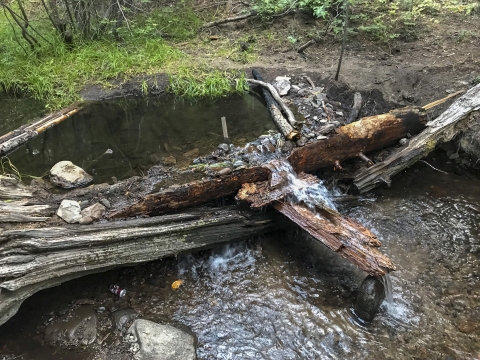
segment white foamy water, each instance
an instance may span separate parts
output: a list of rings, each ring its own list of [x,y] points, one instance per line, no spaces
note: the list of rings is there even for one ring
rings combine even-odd
[[[337,210],[331,199],[331,195],[337,195],[330,193],[321,180],[313,184],[307,182],[299,178],[293,169],[290,163],[286,161],[275,161],[269,164],[269,169],[277,175],[281,177],[287,177],[287,184],[289,196],[287,200],[291,203],[302,203],[307,206],[313,213],[317,207],[324,208],[329,208]]]

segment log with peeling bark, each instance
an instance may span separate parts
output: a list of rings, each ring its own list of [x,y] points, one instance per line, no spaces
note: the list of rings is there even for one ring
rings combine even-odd
[[[338,161],[358,157],[361,152],[379,149],[404,137],[407,133],[414,134],[424,128],[426,121],[426,113],[420,108],[408,108],[393,110],[387,114],[364,118],[354,123],[338,128],[337,134],[328,139],[313,143],[293,151],[288,159],[297,173],[314,170],[322,167],[334,165]],[[147,195],[141,200],[136,203],[114,212],[109,217],[118,218],[148,214],[162,214],[196,205],[235,194],[243,184],[267,180],[271,171],[263,167],[253,167],[246,169],[239,169],[230,174],[177,186],[173,186],[163,191]]]
[[[367,169],[363,169],[355,173],[354,184],[360,192],[365,192],[372,189],[380,184],[391,185],[391,177],[406,168],[410,166],[420,159],[428,155],[438,144],[452,140],[454,136],[467,127],[469,122],[480,122],[480,113],[474,111],[480,110],[480,84],[478,84],[458,99],[444,112],[434,120],[427,123],[427,128],[417,136],[411,139],[407,145],[389,156],[386,160],[376,164]]]
[[[25,125],[0,137],[0,156],[4,156],[10,153],[20,146],[37,136],[51,127],[57,125],[71,116],[75,114],[83,108],[79,102],[54,113],[48,115],[43,118],[28,125]]]
[[[382,245],[375,235],[362,225],[357,222],[342,215],[334,209],[328,207],[322,199],[315,199],[319,203],[313,204],[315,210],[311,210],[312,204],[307,205],[300,203],[292,203],[287,199],[292,191],[285,181],[272,177],[267,181],[256,183],[244,184],[238,193],[236,199],[250,203],[252,209],[259,209],[268,205],[272,205],[276,209],[329,248],[343,257],[364,271],[374,276],[382,276],[395,269],[392,261],[376,249]],[[298,179],[311,185],[319,182],[319,178],[306,174],[299,174]],[[277,175],[275,176],[281,178],[288,175]]]
[[[336,129],[337,134],[326,140],[316,142],[294,150],[288,159],[296,172],[306,172],[334,164],[341,161],[351,158],[358,157],[360,153],[364,153],[391,145],[409,134],[415,134],[421,131],[425,126],[427,122],[426,112],[420,107],[407,107],[393,110],[386,114],[379,115],[363,118],[358,121],[349,124]]]
[[[37,291],[86,274],[105,271],[116,267],[136,264],[178,254],[179,252],[209,247],[222,242],[235,241],[275,229],[270,213],[255,214],[248,212],[241,212],[235,207],[200,209],[188,213],[117,222],[102,223],[89,226],[73,225],[31,229],[5,230],[1,233],[0,246],[0,325],[14,315],[23,300]]]

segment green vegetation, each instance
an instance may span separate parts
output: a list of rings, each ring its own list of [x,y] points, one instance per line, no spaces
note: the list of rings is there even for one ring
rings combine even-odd
[[[51,0],[40,3],[26,0],[0,2],[0,91],[27,94],[46,103],[48,108],[55,109],[78,100],[80,90],[87,84],[96,83],[108,87],[114,79],[124,80],[143,74],[139,89],[144,96],[149,94],[148,76],[161,72],[169,74],[171,84],[168,90],[178,95],[191,97],[224,95],[234,91],[246,90],[244,74],[214,70],[209,66],[197,66],[196,61],[180,51],[180,43],[200,53],[203,58],[223,57],[239,64],[251,63],[257,58],[257,46],[263,42],[286,42],[295,48],[306,38],[320,37],[327,32],[342,33],[344,0],[253,0],[252,6],[265,20],[253,31],[246,30],[235,38],[218,38],[213,42],[199,30],[204,21],[224,16],[216,13],[203,13],[204,20],[188,0],[162,2],[151,0],[118,0],[115,6],[104,6],[112,2],[105,0]],[[353,34],[364,34],[373,40],[388,42],[396,38],[417,38],[420,21],[438,21],[438,14],[449,12],[469,13],[480,10],[479,2],[471,0],[402,0],[398,1],[380,0],[348,0],[351,5],[351,25],[349,32]],[[292,11],[306,11],[319,20],[309,31],[307,36],[293,30],[281,39],[268,27],[271,22]],[[463,31],[458,38],[459,43],[479,35]]]
[[[380,0],[369,1],[365,0],[348,0],[351,6],[351,14],[352,26],[351,31],[365,34],[373,40],[380,41],[389,41],[400,36],[405,39],[416,38],[418,21],[423,20],[428,16],[429,20],[436,21],[435,17],[442,11],[469,14],[476,10],[480,10],[480,2],[476,0],[402,0],[398,1]],[[343,16],[343,5],[345,0],[253,0],[253,7],[263,16],[267,18],[294,10],[300,10],[307,11],[317,18],[325,20],[326,31],[332,31],[336,34],[342,32]],[[295,37],[289,37],[290,43]]]
[[[246,81],[244,73],[238,72],[221,71],[217,70],[210,71],[206,68],[199,68],[195,69],[183,67],[176,74],[170,76],[170,85],[168,90],[173,93],[180,96],[192,98],[205,97],[216,97],[235,92],[243,92],[248,90],[248,85]]]

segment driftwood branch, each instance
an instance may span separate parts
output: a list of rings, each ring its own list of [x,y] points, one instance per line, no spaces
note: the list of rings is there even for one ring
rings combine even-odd
[[[206,23],[202,25],[202,28],[208,28],[216,26],[227,23],[232,22],[243,20],[257,15],[258,13],[255,11],[251,11],[251,12],[246,14],[234,17],[227,18],[210,22]]]
[[[298,53],[303,53],[306,49],[315,44],[316,44],[316,40],[312,39],[306,43],[299,47],[297,50]]]
[[[293,113],[283,101],[278,93],[274,87],[270,84],[258,79],[257,80],[253,79],[247,79],[248,82],[257,85],[261,86],[267,89],[286,115],[288,121],[293,128],[297,125],[297,122]],[[259,75],[254,75],[255,79],[259,77]]]
[[[376,164],[367,169],[360,170],[355,176],[354,183],[360,192],[365,192],[381,184],[391,185],[391,177],[427,155],[434,150],[437,144],[451,140],[464,127],[468,121],[479,121],[480,115],[477,113],[472,115],[473,119],[467,116],[473,112],[480,110],[480,84],[478,84],[458,99],[444,112],[434,120],[429,122],[426,129],[422,133],[410,140],[407,146],[395,152],[384,161]]]
[[[26,125],[8,133],[0,137],[0,155],[3,156],[9,154],[17,148],[51,127],[57,125],[66,119],[80,111],[83,107],[77,103],[73,105],[49,115],[29,125]]]

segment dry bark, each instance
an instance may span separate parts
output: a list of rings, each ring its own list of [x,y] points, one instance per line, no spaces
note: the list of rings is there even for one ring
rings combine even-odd
[[[391,185],[391,177],[427,155],[440,143],[449,141],[465,127],[469,121],[479,121],[480,116],[478,113],[469,117],[467,116],[473,112],[480,109],[480,84],[478,84],[457,100],[444,112],[434,120],[427,123],[427,128],[421,133],[409,141],[408,145],[395,152],[382,162],[374,165],[367,169],[360,170],[355,176],[354,183],[360,192],[365,192],[381,184]]]

